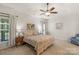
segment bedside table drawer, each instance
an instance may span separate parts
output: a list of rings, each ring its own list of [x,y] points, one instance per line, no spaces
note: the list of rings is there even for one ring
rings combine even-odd
[[[16,45],[22,45],[23,43],[24,36],[23,38],[23,36],[20,36],[16,37],[16,38],[15,42],[16,40]]]

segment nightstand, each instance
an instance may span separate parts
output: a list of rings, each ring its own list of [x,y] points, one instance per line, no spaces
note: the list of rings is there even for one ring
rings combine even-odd
[[[18,36],[18,38],[17,36],[15,42],[17,47],[17,45],[21,45],[25,42],[23,42],[24,37],[22,36]]]

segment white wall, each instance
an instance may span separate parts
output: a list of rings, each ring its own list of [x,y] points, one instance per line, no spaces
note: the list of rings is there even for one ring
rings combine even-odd
[[[69,15],[67,19],[66,17],[64,20],[57,19],[59,20],[49,21],[49,28],[48,28],[50,33],[54,36],[55,36],[56,39],[64,39],[62,40],[68,39],[72,36],[74,36],[77,32],[77,26],[78,28],[76,17],[75,20],[73,16],[72,20],[70,17],[69,19]],[[56,29],[56,23],[62,23],[63,25],[61,29]]]
[[[67,3],[65,4],[59,4],[55,3],[57,4],[50,4],[56,8],[55,10],[59,12],[58,13],[57,15],[50,15],[52,16],[48,18],[49,20],[49,27],[48,28],[50,33],[57,39],[61,39],[65,40],[71,38],[69,37],[76,35],[74,34],[79,33],[78,29],[79,31],[79,25],[78,27],[79,23],[79,4],[70,4],[72,3],[68,4]],[[19,10],[24,13],[28,13],[26,14],[20,14],[19,12],[18,16],[19,14],[19,17],[17,21],[17,27],[20,26],[21,26],[23,31],[25,32],[26,28],[26,24],[28,23],[32,23],[36,24],[36,29],[38,30],[39,27],[37,27],[41,24],[40,23],[41,18],[39,17],[37,17],[33,14],[32,13],[32,12],[37,14],[35,15],[39,16],[41,15],[37,15],[41,13],[36,13],[37,12],[39,12],[40,8],[39,9],[40,4],[34,4],[36,5],[32,4],[31,3],[31,7],[29,3],[29,5],[27,4],[22,5],[24,4],[21,5],[25,6],[23,5],[27,6],[25,8],[21,7],[20,5],[20,8],[23,8],[22,10],[18,8],[18,4],[16,4],[15,3],[14,8],[17,10]],[[56,23],[62,23],[63,24],[63,28],[59,30],[57,29],[56,28]],[[16,12],[13,13],[16,14]],[[43,9],[42,6],[41,8]],[[15,6],[17,5],[17,7]],[[23,11],[24,10],[26,11]],[[34,10],[36,11],[33,11]]]
[[[60,8],[58,9],[58,14],[57,15],[54,15],[50,18],[50,21],[49,21],[49,31],[53,36],[55,36],[56,39],[63,39],[63,40],[68,40],[70,37],[74,36],[75,34],[79,33],[78,29],[79,30],[79,11],[78,10],[79,10],[79,4],[58,4],[58,6],[61,6],[57,8]],[[56,29],[56,23],[62,23],[63,25],[62,29]],[[59,10],[60,9],[60,10]]]
[[[15,18],[16,19],[12,19],[14,18],[12,17],[17,15],[15,10],[11,10],[13,9],[6,6],[0,4],[0,12],[1,12],[5,13],[10,14],[11,20],[12,21],[11,24],[11,30],[10,28],[11,31],[10,36],[11,34],[10,40],[2,42],[0,42],[0,49],[2,49],[16,45],[14,44],[15,42],[15,28],[16,30],[15,24],[16,26],[15,20],[18,20]]]
[[[58,11],[58,14],[56,15],[52,15],[48,18],[49,20],[49,27],[48,27],[50,34],[51,34],[57,39],[61,39],[66,40],[70,38],[70,37],[75,35],[75,34],[79,32],[78,30],[79,28],[78,24],[79,25],[78,23],[79,19],[78,21],[79,17],[79,4],[50,4],[56,7],[56,9],[54,10]],[[30,12],[29,10],[29,15],[27,15],[23,17],[20,18],[17,22],[17,26],[20,25],[22,26],[22,30],[23,28],[25,32],[26,28],[26,24],[28,23],[32,23],[36,24],[36,26],[35,24],[37,31],[39,27],[38,27],[40,24],[40,20],[43,20],[39,17],[36,17],[36,16],[30,13]],[[62,23],[63,25],[62,29],[58,30],[57,28],[56,30],[56,23]],[[32,7],[34,6],[29,6],[30,8]],[[34,8],[30,9],[32,10]],[[28,13],[28,11],[25,12]],[[34,11],[30,11],[32,12]]]
[[[27,28],[27,24],[31,23],[29,24],[35,24],[36,31],[38,31],[39,30],[40,22],[41,19],[36,17],[34,17],[30,15],[28,16],[27,14],[24,18],[24,15],[23,17],[19,17],[17,21],[17,28],[20,27],[21,27],[21,30],[25,33]]]

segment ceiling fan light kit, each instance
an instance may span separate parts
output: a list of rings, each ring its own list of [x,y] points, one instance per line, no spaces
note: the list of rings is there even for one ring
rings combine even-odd
[[[52,13],[49,12],[44,13],[48,16]]]
[[[52,14],[57,14],[59,12],[54,11],[56,12],[52,11],[56,8],[54,7],[53,7],[49,9],[48,8],[49,3],[45,4],[47,5],[47,10],[46,11],[41,9],[39,10],[44,13],[39,14],[41,15],[47,15],[48,16]]]

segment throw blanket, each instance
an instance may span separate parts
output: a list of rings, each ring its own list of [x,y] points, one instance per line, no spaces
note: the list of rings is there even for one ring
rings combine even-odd
[[[53,44],[54,40],[52,36],[48,35],[36,35],[34,36],[27,36],[29,37],[25,36],[24,41],[29,44],[33,46],[37,53],[38,54],[42,53],[45,49],[48,49],[46,48]]]

